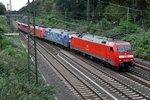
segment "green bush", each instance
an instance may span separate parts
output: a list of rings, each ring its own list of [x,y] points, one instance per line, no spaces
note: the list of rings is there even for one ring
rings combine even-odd
[[[8,46],[0,52],[0,98],[3,100],[19,100],[17,99],[26,100],[54,100],[55,90],[55,88],[51,86],[47,86],[46,84],[41,77],[39,73],[39,82],[41,82],[37,85],[35,85],[35,82],[28,82],[27,74],[28,76],[27,69],[27,55],[25,50],[21,44],[19,39],[15,37],[11,38],[13,37],[7,38],[6,36],[5,41],[7,40],[8,43],[4,42],[9,45]],[[30,76],[34,78],[31,80],[34,80],[35,75],[32,73],[30,73]],[[32,70],[32,65],[31,68]]]
[[[132,46],[135,53],[135,56],[141,58],[145,59],[150,60],[150,36],[149,32],[143,33],[145,32],[142,33],[128,34],[126,36],[119,38],[121,39],[125,41],[126,41],[130,42]]]
[[[117,6],[108,5],[105,9],[104,16],[107,20],[112,21],[119,21],[120,19],[121,18],[125,15],[127,14],[127,9],[125,8],[121,8]]]
[[[10,46],[8,47],[2,51],[1,52],[0,54],[3,55],[8,55],[13,56],[13,57],[18,55],[17,50],[16,48],[13,48]]]
[[[0,48],[4,49],[8,46],[10,45],[10,41],[7,39],[0,39]]]
[[[0,88],[1,92],[0,97],[2,100],[55,100],[54,97],[54,95],[51,95],[54,93],[54,89],[53,87],[49,87],[43,84],[42,84],[38,86],[33,85],[35,84],[24,83],[15,79],[16,75],[15,77],[13,72],[11,75],[12,76],[7,79],[5,78],[0,78],[0,85],[1,83]]]
[[[10,32],[10,30],[11,30],[6,21],[6,18],[5,17],[1,17],[0,15],[0,34],[1,36],[3,32],[4,33]]]
[[[138,28],[138,26],[137,25],[132,23],[129,21],[127,21],[121,20],[119,24],[119,28],[118,26],[120,32],[123,33],[128,33],[126,32],[131,33],[136,33]]]

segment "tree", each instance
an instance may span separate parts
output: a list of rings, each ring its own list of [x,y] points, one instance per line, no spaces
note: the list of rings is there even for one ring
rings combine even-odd
[[[3,3],[0,2],[0,15],[3,14],[5,14],[6,10],[6,9]]]

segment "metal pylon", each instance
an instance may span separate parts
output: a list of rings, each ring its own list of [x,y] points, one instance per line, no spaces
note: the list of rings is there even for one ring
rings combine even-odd
[[[30,17],[28,13],[28,81],[30,82],[35,80],[35,83],[38,84],[38,75],[37,60],[37,51],[36,40],[35,33],[36,35],[35,24],[35,9],[34,11],[33,18],[33,22],[34,26],[33,24],[34,28],[34,35],[31,35],[30,32]],[[32,73],[35,77],[36,78],[32,78],[31,75]],[[28,4],[29,4],[29,0],[28,0]],[[33,2],[34,4],[34,1]]]

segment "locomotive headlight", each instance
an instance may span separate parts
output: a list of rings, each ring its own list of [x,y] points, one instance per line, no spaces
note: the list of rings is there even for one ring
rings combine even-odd
[[[120,54],[119,58],[125,58],[125,56],[121,55]]]
[[[128,55],[128,58],[133,58],[135,56],[132,55]]]
[[[119,58],[133,58],[135,56],[131,55],[120,55]]]
[[[71,35],[69,35],[69,38],[71,38]]]

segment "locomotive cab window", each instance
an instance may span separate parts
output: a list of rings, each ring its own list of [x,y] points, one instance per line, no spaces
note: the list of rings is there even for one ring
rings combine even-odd
[[[118,46],[118,51],[121,52],[127,52],[132,51],[131,46],[130,45],[127,45],[123,46]]]
[[[65,38],[66,38],[66,35],[62,36]]]
[[[49,31],[45,31],[45,34],[49,34]]]
[[[114,51],[112,47],[110,47],[110,51],[113,52]]]
[[[23,26],[23,28],[27,28],[27,26]]]

